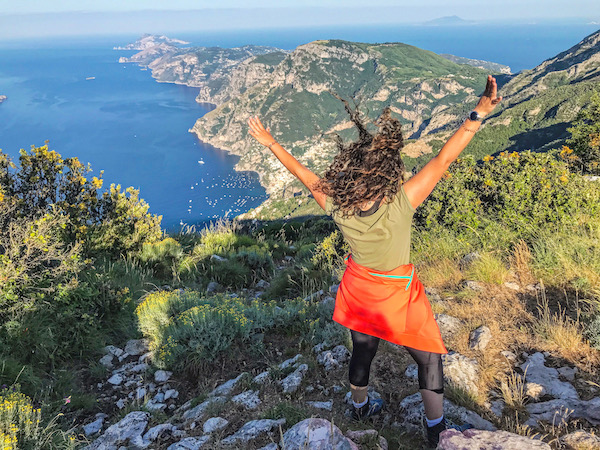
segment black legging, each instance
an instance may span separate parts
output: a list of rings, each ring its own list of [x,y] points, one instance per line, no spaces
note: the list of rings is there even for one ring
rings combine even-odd
[[[380,339],[375,337],[352,330],[350,329],[353,343],[353,350],[349,368],[349,379],[351,384],[358,387],[363,387],[368,385],[370,369],[371,363],[377,351]],[[443,372],[441,356],[440,354],[429,352],[419,350],[405,346],[406,349],[418,365],[418,377],[420,389],[424,389],[439,393],[443,393]]]

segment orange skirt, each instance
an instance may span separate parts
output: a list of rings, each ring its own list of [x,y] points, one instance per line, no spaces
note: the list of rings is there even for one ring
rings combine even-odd
[[[380,338],[393,343],[429,352],[443,354],[448,353],[444,345],[439,328],[433,314],[423,286],[417,277],[412,264],[402,265],[390,271],[378,271],[359,265],[349,256],[346,260],[347,266],[338,290],[333,318],[333,320],[352,330]]]

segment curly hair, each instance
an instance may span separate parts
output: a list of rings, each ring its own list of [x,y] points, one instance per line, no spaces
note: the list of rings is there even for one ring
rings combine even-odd
[[[400,122],[391,116],[391,110],[387,106],[375,123],[379,129],[377,133],[371,134],[366,128],[358,108],[352,109],[347,101],[334,94],[339,99],[344,103],[344,107],[358,131],[359,136],[357,141],[345,144],[340,136],[336,134],[336,142],[339,152],[319,183],[319,189],[325,194],[333,199],[334,211],[339,212],[346,218],[359,213],[361,207],[365,202],[379,200],[385,197],[389,202],[396,195],[402,182],[405,169],[401,156],[401,150],[404,145]]]

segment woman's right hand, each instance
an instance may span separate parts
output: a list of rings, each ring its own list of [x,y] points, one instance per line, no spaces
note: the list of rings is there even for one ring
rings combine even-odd
[[[492,112],[496,106],[502,99],[502,97],[497,97],[497,83],[495,78],[490,75],[488,75],[486,87],[483,94],[474,110],[482,117],[486,116]]]

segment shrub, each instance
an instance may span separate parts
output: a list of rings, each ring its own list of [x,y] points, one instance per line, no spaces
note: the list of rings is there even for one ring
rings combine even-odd
[[[147,242],[143,244],[142,249],[139,255],[139,260],[145,263],[151,267],[157,277],[166,278],[172,276],[178,262],[183,256],[183,251],[178,241],[170,237],[168,237],[162,240],[154,242]]]
[[[564,155],[574,168],[585,173],[591,173],[596,175],[600,175],[600,92],[596,91],[591,97],[589,105],[580,111],[572,127],[567,130],[572,134],[567,144],[573,149],[565,148]]]

